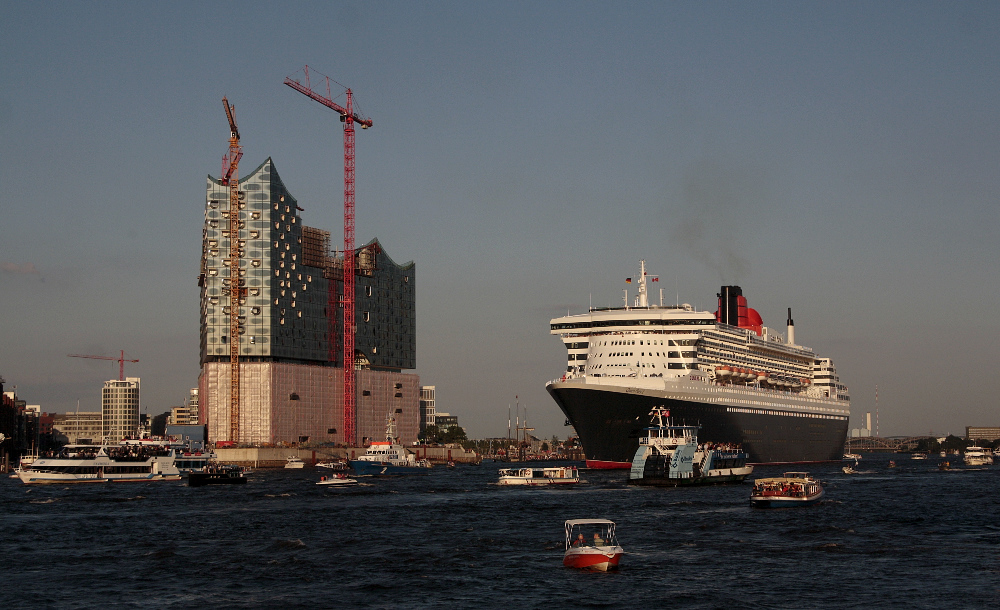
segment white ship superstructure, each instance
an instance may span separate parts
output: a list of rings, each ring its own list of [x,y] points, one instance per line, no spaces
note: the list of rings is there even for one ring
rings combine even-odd
[[[634,302],[619,308],[591,308],[589,312],[552,319],[549,332],[560,337],[567,349],[567,366],[564,376],[546,385],[580,435],[591,466],[618,466],[630,460],[638,444],[638,432],[650,407],[673,402],[670,412],[701,424],[704,440],[741,443],[755,462],[817,461],[840,458],[849,415],[850,401],[847,388],[840,383],[832,359],[818,357],[812,349],[795,343],[790,309],[786,334],[764,326],[757,312],[747,306],[739,286],[724,286],[720,292],[718,312],[699,311],[690,305],[649,304],[647,293],[647,277],[643,261]]]

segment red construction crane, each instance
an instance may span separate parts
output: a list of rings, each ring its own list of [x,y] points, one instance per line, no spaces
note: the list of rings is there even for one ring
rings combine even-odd
[[[241,330],[239,322],[240,308],[246,293],[240,273],[240,260],[243,255],[243,242],[240,232],[240,204],[244,194],[239,190],[238,164],[243,154],[233,108],[224,95],[222,99],[230,128],[229,152],[223,159],[223,173],[222,184],[229,187],[229,201],[227,211],[223,212],[223,216],[228,218],[228,230],[222,233],[229,241],[229,289],[223,291],[229,293],[229,310],[230,326],[229,339],[231,366],[230,377],[231,384],[230,401],[230,429],[229,442],[239,443],[240,419],[240,376],[239,353],[241,341]]]
[[[68,357],[75,357],[95,359],[118,361],[120,365],[120,375],[119,380],[124,381],[124,362],[138,363],[139,359],[124,359],[124,350],[120,350],[120,357],[113,357],[93,355],[89,355],[69,354]]]
[[[346,95],[346,108],[333,101],[330,94],[330,78],[323,75],[326,82],[326,96],[314,91],[310,83],[309,69],[307,65],[303,68],[304,84],[287,76],[283,83],[338,113],[344,125],[344,267],[343,271],[344,287],[342,303],[344,327],[343,336],[344,400],[344,441],[353,445],[356,441],[355,409],[356,399],[354,362],[355,330],[355,272],[354,249],[355,194],[354,182],[355,168],[354,122],[360,124],[363,130],[373,126],[372,120],[359,115],[353,111],[353,95],[350,88],[344,87]],[[331,327],[331,346],[336,338]]]

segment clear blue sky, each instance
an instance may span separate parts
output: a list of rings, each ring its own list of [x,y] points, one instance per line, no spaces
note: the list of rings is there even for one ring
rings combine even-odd
[[[963,433],[965,425],[1000,425],[995,377],[1000,361],[1000,205],[1000,4],[993,2],[539,3],[6,2],[0,10],[0,344],[0,373],[28,402],[53,411],[98,410],[102,381],[117,376],[117,363],[67,358],[66,353],[116,354],[119,349],[142,361],[125,372],[142,377],[144,409],[156,414],[182,402],[198,375],[198,274],[205,174],[217,175],[229,134],[220,98],[234,102],[248,167],[269,157],[302,206],[304,222],[339,233],[342,222],[341,126],[334,114],[281,84],[306,63],[352,87],[361,110],[376,122],[357,136],[357,241],[378,237],[395,261],[417,263],[417,369],[423,383],[438,387],[438,409],[456,414],[471,436],[506,435],[507,407],[519,396],[539,434],[566,436],[562,415],[543,389],[565,366],[564,348],[547,330],[550,317],[620,302],[624,278],[635,275],[642,257],[668,296],[709,310],[722,283],[739,283],[768,326],[783,327],[786,307],[793,307],[798,341],[834,359],[854,398],[852,427],[873,407],[877,383],[882,434]]]

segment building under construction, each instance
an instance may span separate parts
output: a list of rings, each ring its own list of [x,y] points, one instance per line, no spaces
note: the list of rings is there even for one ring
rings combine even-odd
[[[396,418],[397,434],[403,442],[416,440],[419,428],[420,378],[402,371],[416,368],[414,263],[396,264],[375,240],[354,250],[356,336],[354,366],[356,370],[356,439],[345,439],[342,301],[345,265],[342,253],[331,251],[330,232],[302,225],[298,201],[287,191],[270,158],[239,180],[238,233],[230,240],[229,219],[230,186],[223,180],[208,175],[200,277],[200,419],[208,428],[209,441],[230,441],[231,341],[239,340],[239,443],[322,442],[345,443],[383,438],[387,416]],[[234,281],[246,289],[239,298],[239,337],[231,337],[231,288]],[[239,257],[230,257],[230,247],[237,247]]]

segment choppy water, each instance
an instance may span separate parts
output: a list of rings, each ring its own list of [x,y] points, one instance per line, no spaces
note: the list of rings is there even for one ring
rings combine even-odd
[[[183,482],[89,486],[26,486],[14,479],[0,479],[0,608],[193,608],[208,604],[235,607],[302,608],[479,608],[624,607],[671,608],[870,608],[980,608],[1000,601],[1000,467],[939,473],[936,459],[919,462],[893,456],[865,455],[857,475],[844,475],[837,464],[809,469],[823,480],[828,494],[817,506],[787,509],[750,509],[750,484],[706,488],[660,489],[625,486],[625,471],[582,471],[586,483],[567,489],[497,488],[495,464],[434,469],[427,477],[364,479],[361,487],[335,488],[314,485],[322,473],[316,469],[256,471],[247,486],[188,488]],[[592,517],[615,519],[625,555],[620,573],[582,573],[561,567],[564,519]],[[758,468],[755,477],[780,473],[779,468]],[[886,468],[889,456],[898,458],[899,469]]]

